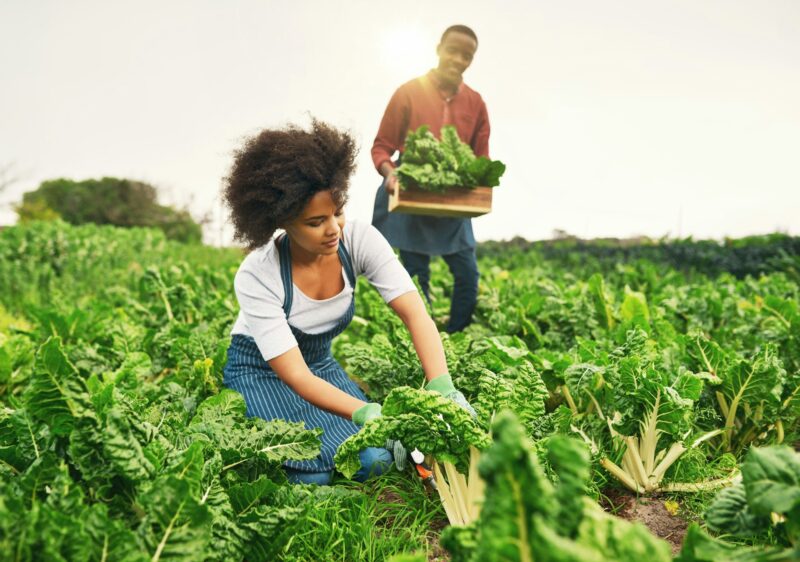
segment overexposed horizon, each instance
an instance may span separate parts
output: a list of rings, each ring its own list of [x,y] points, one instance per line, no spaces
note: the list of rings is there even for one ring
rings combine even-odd
[[[491,155],[507,163],[507,171],[495,192],[493,213],[473,220],[477,239],[544,239],[558,229],[580,237],[735,237],[779,231],[800,236],[800,33],[800,3],[793,1],[637,1],[503,2],[409,1],[390,9],[371,2],[178,0],[34,2],[6,0],[0,4],[0,170],[10,166],[9,177],[18,178],[0,196],[0,225],[16,220],[10,204],[48,179],[66,177],[77,180],[113,176],[145,181],[158,187],[162,203],[188,207],[196,218],[210,217],[206,242],[229,244],[233,235],[219,199],[221,181],[242,138],[266,127],[309,123],[311,115],[352,131],[360,146],[358,168],[352,180],[348,216],[369,222],[379,177],[371,164],[370,148],[386,104],[396,87],[436,65],[435,46],[443,29],[456,22],[472,26],[479,38],[479,50],[464,80],[486,99],[492,126]]]

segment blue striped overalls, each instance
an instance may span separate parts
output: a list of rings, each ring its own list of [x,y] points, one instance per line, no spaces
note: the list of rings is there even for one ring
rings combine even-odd
[[[228,357],[224,372],[224,385],[241,393],[245,399],[248,416],[257,416],[268,420],[278,418],[298,422],[304,422],[307,428],[323,428],[321,455],[311,460],[284,462],[285,467],[305,472],[321,472],[334,470],[333,458],[339,444],[359,430],[359,426],[349,420],[322,410],[306,401],[280,380],[264,359],[252,337],[234,333],[228,352]],[[348,376],[331,354],[331,341],[347,327],[354,315],[354,298],[347,311],[333,328],[320,334],[307,334],[294,327],[290,327],[305,361],[312,373],[347,393],[364,401],[368,400],[362,391]],[[288,320],[293,298],[293,287],[288,235],[279,242],[280,265],[285,297],[283,308]],[[338,255],[351,286],[355,291],[356,279],[348,251],[340,240]]]

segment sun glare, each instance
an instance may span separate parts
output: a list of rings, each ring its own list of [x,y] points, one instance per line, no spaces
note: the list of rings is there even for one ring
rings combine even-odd
[[[424,73],[435,64],[435,46],[426,39],[419,29],[408,27],[391,29],[384,35],[383,48],[383,53],[386,64],[396,70],[399,75],[411,77]]]

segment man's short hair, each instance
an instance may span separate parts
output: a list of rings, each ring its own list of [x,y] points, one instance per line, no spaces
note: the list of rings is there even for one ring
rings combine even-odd
[[[469,27],[464,25],[456,24],[458,25],[453,25],[447,28],[443,33],[440,40],[440,43],[444,41],[446,37],[449,33],[454,32],[462,33],[471,37],[475,40],[476,44],[478,43],[478,39],[476,33]]]

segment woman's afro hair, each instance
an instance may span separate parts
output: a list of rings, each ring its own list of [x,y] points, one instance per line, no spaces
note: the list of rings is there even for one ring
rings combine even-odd
[[[236,239],[247,244],[249,249],[254,249],[270,241],[276,230],[298,217],[310,199],[320,191],[330,190],[335,204],[342,206],[346,203],[350,177],[355,169],[356,146],[350,134],[314,119],[308,131],[293,125],[280,129],[267,129],[246,140],[241,148],[235,152],[234,162],[225,180],[224,199],[230,209]]]

